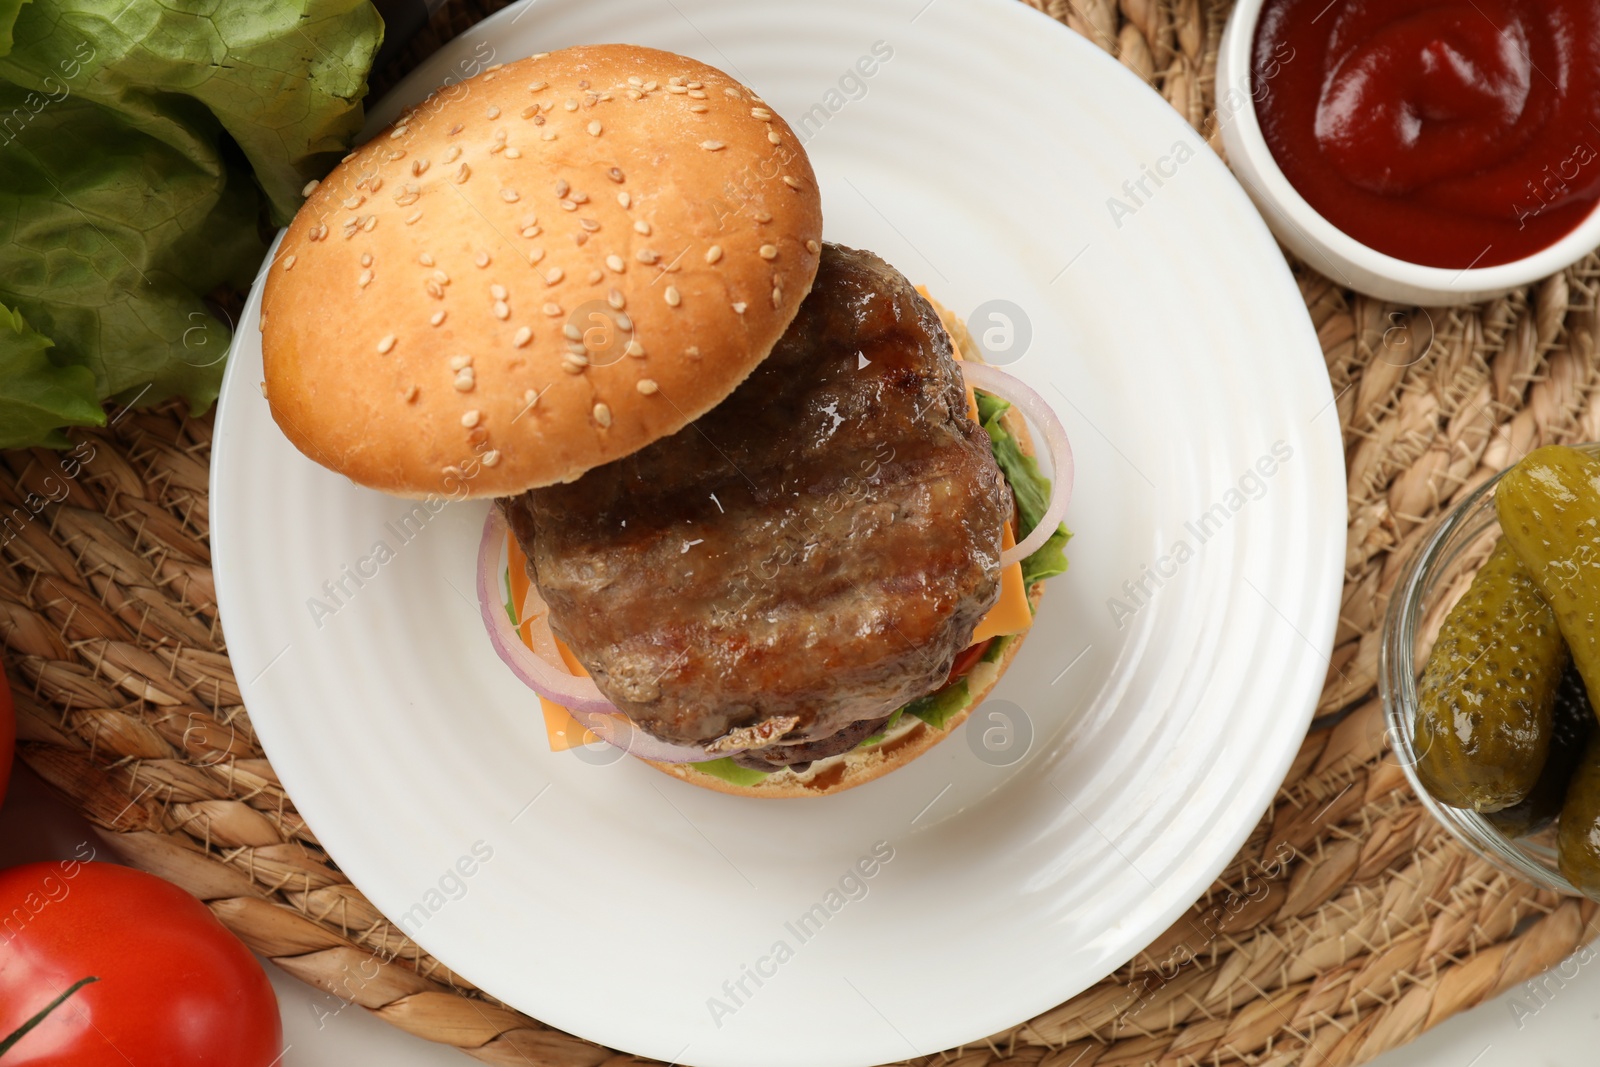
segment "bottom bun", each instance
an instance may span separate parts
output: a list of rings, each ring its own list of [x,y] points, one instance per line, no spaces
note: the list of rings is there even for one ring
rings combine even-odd
[[[841,792],[883,776],[926,753],[966,721],[972,710],[982,704],[1009,666],[1029,631],[1011,635],[999,657],[991,662],[980,662],[965,676],[970,691],[967,706],[950,716],[942,728],[935,728],[913,716],[903,714],[901,722],[881,742],[814,762],[803,774],[787,770],[773,772],[757,783],[740,785],[700,770],[693,764],[673,764],[645,761],[660,771],[693,785],[733,795],[755,798],[808,798]],[[1036,613],[1044,582],[1035,582],[1028,590],[1029,603]]]

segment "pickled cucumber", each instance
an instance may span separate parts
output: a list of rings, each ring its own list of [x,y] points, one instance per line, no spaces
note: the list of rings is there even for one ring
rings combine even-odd
[[[1503,538],[1472,582],[1470,589],[1445,619],[1420,681],[1414,743],[1417,776],[1432,795],[1445,804],[1486,813],[1512,807],[1531,795],[1547,759],[1551,740],[1553,703],[1568,656],[1551,609],[1544,602],[1511,545]]]
[[[1587,689],[1591,705],[1600,710],[1600,461],[1567,446],[1549,446],[1532,452],[1502,478],[1496,491],[1496,505],[1504,536],[1513,545],[1544,599],[1549,603]]]
[[[1558,825],[1558,862],[1561,873],[1576,888],[1591,898],[1600,900],[1600,733],[1590,740],[1569,787]]]
[[[1596,717],[1587,697],[1581,675],[1569,664],[1562,676],[1553,708],[1550,750],[1538,780],[1529,796],[1515,805],[1484,817],[1502,833],[1513,838],[1528,836],[1546,828],[1561,811],[1570,781],[1596,727]]]

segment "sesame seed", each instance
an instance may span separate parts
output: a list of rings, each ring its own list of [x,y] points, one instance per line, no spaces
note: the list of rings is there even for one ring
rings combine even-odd
[[[530,265],[535,265],[542,261],[545,257],[545,251],[541,248],[535,248],[529,252],[529,261]]]
[[[617,288],[612,288],[609,292],[607,298],[609,306],[616,310],[621,310],[625,305],[625,298],[623,293]]]
[[[419,257],[419,263],[426,267],[431,267],[435,265],[435,261],[431,254],[424,252]]]
[[[668,285],[664,293],[664,298],[667,304],[672,307],[678,307],[681,303],[681,296],[676,287]]]
[[[523,395],[523,400],[526,408],[536,407],[540,394],[532,389],[527,389]]]
[[[576,341],[569,340],[565,342],[567,350],[572,355],[586,357],[587,350],[584,343]]]
[[[507,188],[501,190],[500,195],[503,201],[510,203],[515,203],[520,199],[519,195],[515,190]]]
[[[626,191],[622,191],[617,194],[617,203],[625,209],[631,207],[631,195]]]
[[[703,100],[707,99],[707,95],[703,90],[695,89],[690,89],[688,95],[692,98],[698,100]]]
[[[558,139],[557,134],[552,131],[546,130],[541,133],[541,140],[549,142]]]
[[[607,267],[614,272],[621,273],[625,271],[625,264],[621,257],[615,254],[607,255],[605,262]],[[290,257],[291,261],[293,257]]]
[[[523,109],[520,114],[522,119],[529,119],[538,114],[539,106],[536,103]]]
[[[575,341],[581,341],[584,335],[577,325],[568,322],[563,328],[563,335],[569,339]]]
[[[426,283],[425,288],[429,295],[436,299],[443,299],[444,293],[442,288],[436,281],[430,280]]]
[[[414,383],[407,388],[402,398],[406,402],[413,402],[417,398],[419,391],[418,387]]]
[[[588,365],[587,357],[572,353],[568,353],[563,356],[562,365],[564,370],[571,374],[581,374]]]
[[[636,233],[647,236],[651,234],[651,228],[648,222],[641,219],[634,222],[633,228]]]
[[[737,88],[730,86],[725,86],[724,91],[725,95],[737,100],[743,98],[741,92]]]
[[[538,61],[548,57],[550,53],[548,52],[539,52],[530,57],[530,61]]]
[[[486,116],[491,120],[498,118],[500,114],[500,110],[497,106],[491,105],[486,112]]]
[[[557,181],[554,188],[555,195],[559,198],[565,198],[571,190],[571,186],[565,179]]]
[[[380,339],[377,345],[377,351],[381,354],[388,354],[395,347],[396,341],[395,335],[389,334]]]
[[[687,87],[682,85],[669,83],[667,87],[667,91],[672,94],[683,94],[688,92]]]
[[[748,305],[745,302],[741,301],[732,303],[731,307],[736,314],[743,315],[746,310]]]
[[[364,288],[370,284],[373,279],[373,272],[370,270],[363,270],[358,278],[358,286]]]
[[[758,253],[764,260],[774,260],[778,254],[778,250],[775,245],[765,244],[759,248]]]
[[[364,221],[360,225],[361,230],[365,232],[369,232],[373,230],[377,223],[378,219],[376,215],[370,215],[365,217]]]
[[[424,158],[419,158],[414,160],[410,168],[413,176],[420,176],[429,169],[430,163],[428,159]]]
[[[771,112],[763,108],[752,108],[750,113],[752,117],[762,121],[770,121],[773,117]]]
[[[361,205],[364,202],[365,196],[357,194],[347,198],[341,204],[347,209],[353,210]]]
[[[659,261],[659,255],[651,249],[640,249],[636,254],[636,258],[641,262],[647,264],[653,264]]]
[[[625,348],[625,354],[631,357],[642,358],[646,355],[645,350],[637,340],[630,340]]]
[[[381,188],[383,180],[380,176],[374,176],[371,180],[369,188],[371,192],[376,193]]]
[[[505,151],[505,156],[509,159],[517,159],[521,157],[520,150],[512,146]]]
[[[461,370],[453,380],[453,387],[460,392],[469,392],[475,387],[475,375],[472,368],[468,367]]]
[[[597,268],[591,268],[587,276],[587,280],[589,284],[594,285],[598,284],[603,278],[603,272]]]
[[[708,111],[707,106],[703,104],[694,104],[687,109],[692,113],[704,113]]]
[[[460,133],[464,128],[463,124],[459,123],[454,123],[447,132],[451,136],[453,136]]]
[[[607,177],[614,182],[621,183],[626,179],[623,171],[616,167],[612,167],[607,172]]]
[[[493,313],[495,317],[501,320],[509,319],[510,311],[508,304],[504,301],[496,301],[493,306]]]
[[[753,215],[754,220],[758,223],[763,224],[771,222],[772,218],[771,214],[763,210],[757,210]]]
[[[579,192],[573,192],[570,198],[575,204],[584,204],[589,202],[589,197],[587,194]]]
[[[560,200],[559,202],[564,211],[573,212],[577,211],[578,203],[574,200],[569,198]]]
[[[481,420],[481,415],[478,410],[473,409],[465,412],[461,417],[461,425],[466,428],[472,428],[478,425]]]
[[[491,449],[484,453],[481,458],[482,464],[487,467],[493,467],[497,465],[501,457],[501,453],[497,450]]]
[[[812,239],[808,239],[806,242],[806,247],[809,252],[816,254],[820,252],[820,246],[816,240]]]
[[[458,184],[465,183],[470,177],[470,168],[468,164],[463,161],[454,177],[454,181]]]
[[[630,76],[627,80],[628,84],[635,88],[642,88],[644,83],[642,78],[638,76]]]
[[[304,185],[301,192],[302,197],[310,197],[320,184],[319,180],[313,179]]]
[[[544,90],[548,87],[548,83],[541,81],[529,83],[527,89],[531,92],[536,92]]]
[[[636,388],[639,393],[647,396],[656,394],[659,388],[658,384],[653,379],[645,378],[641,378],[636,383]]]
[[[726,147],[724,142],[713,140],[708,140],[701,142],[700,147],[705,150],[710,151],[718,151]]]
[[[474,262],[477,267],[481,269],[490,265],[491,260],[488,252],[480,251],[475,257]]]
[[[578,110],[578,103],[575,99],[569,98],[563,104],[564,109],[570,112]]]
[[[599,231],[601,227],[600,223],[593,219],[586,218],[578,220],[583,230],[590,233]]]
[[[453,145],[446,152],[443,162],[447,164],[454,162],[461,157],[462,151],[459,145]]]
[[[801,188],[801,182],[797,179],[790,175],[783,175],[782,179],[784,183],[793,189],[797,190]]]
[[[396,139],[408,133],[408,127],[404,125],[401,125],[394,128],[389,135],[390,139]]]
[[[782,143],[782,139],[776,130],[769,130],[767,134],[767,138],[771,144],[777,145]]]
[[[722,257],[723,251],[720,245],[713,245],[705,252],[705,261],[709,264],[716,264]]]
[[[406,225],[411,225],[418,221],[422,216],[422,211],[417,211],[404,220]]]
[[[452,357],[449,363],[451,370],[459,372],[463,369],[471,366],[473,358],[469,355],[461,354]]]
[[[448,274],[442,270],[436,269],[433,273],[432,277],[439,285],[447,285],[451,282]]]
[[[639,100],[643,98],[643,94],[637,89],[631,88],[627,90],[626,95],[633,100]]]
[[[531,239],[538,236],[542,231],[540,227],[536,225],[530,225],[523,228],[520,232],[522,237]]]
[[[283,261],[283,266],[285,271],[291,270],[297,261],[297,256],[292,254],[285,257]]]
[[[524,326],[519,328],[513,338],[513,346],[519,348],[526,347],[531,340],[532,336],[531,328]]]
[[[442,309],[430,316],[430,324],[435,327],[439,326],[446,320],[446,312]]]
[[[596,403],[593,408],[593,415],[596,422],[603,428],[609,428],[612,423],[612,417],[610,409],[607,404],[603,403]]]
[[[405,157],[407,153],[404,149],[396,149],[389,151],[386,155],[387,161],[396,161]]]
[[[507,299],[508,293],[505,287],[499,284],[494,284],[490,286],[490,292],[492,299],[499,301],[503,301]]]
[[[558,303],[549,302],[544,304],[542,308],[543,313],[550,317],[559,317],[562,313],[562,309]]]
[[[633,326],[631,318],[625,314],[619,314],[615,316],[615,321],[619,329],[625,332],[632,332]]]
[[[562,281],[564,277],[564,272],[562,268],[558,267],[553,267],[547,273],[545,277],[546,284],[550,286],[554,286]]]
[[[370,267],[373,261],[373,258],[370,253],[364,253],[360,258],[360,262],[363,267]]]
[[[777,308],[781,306],[783,296],[781,287],[774,286],[771,293],[771,300],[773,308]]]
[[[597,120],[591,120],[586,127],[587,132],[592,136],[599,136],[603,128],[601,123]]]

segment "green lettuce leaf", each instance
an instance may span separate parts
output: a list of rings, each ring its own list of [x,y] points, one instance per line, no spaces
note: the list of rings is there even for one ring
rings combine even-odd
[[[943,729],[950,718],[965,708],[971,701],[966,677],[962,677],[950,685],[911,702],[902,710],[921,719],[936,730]]]
[[[0,0],[0,58],[9,53],[13,46],[13,26],[23,5],[30,0]]]
[[[691,763],[695,769],[738,786],[751,786],[759,783],[767,777],[769,773],[743,767],[737,764],[730,758],[723,758],[711,761]]]
[[[0,302],[16,308],[53,344],[53,365],[80,368],[92,377],[94,399],[147,405],[178,396],[198,413],[216,399],[232,326],[216,317],[209,299],[247,288],[265,252],[263,220],[287,221],[306,179],[324,173],[359,129],[366,74],[382,36],[382,21],[368,0],[284,0],[263,4],[130,3],[126,0],[0,0]]]
[[[0,305],[0,448],[40,446],[66,447],[71,444],[58,428],[65,424],[103,424],[105,416],[95,397],[93,375],[82,367],[56,366],[47,355],[51,340],[31,328],[22,315]]]
[[[1040,471],[1034,458],[1023,452],[1018,441],[1003,424],[1002,416],[1011,406],[1007,401],[981,391],[974,391],[981,423],[990,438],[992,451],[1015,496],[1021,527],[1016,533],[1019,540],[1026,538],[1040,522],[1049,505],[1051,482]],[[1065,548],[1072,535],[1064,522],[1040,548],[1021,562],[1025,587],[1068,570]]]

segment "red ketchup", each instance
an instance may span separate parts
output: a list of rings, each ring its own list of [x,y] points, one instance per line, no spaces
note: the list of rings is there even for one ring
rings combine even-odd
[[[1272,73],[1270,80],[1252,88],[1264,137],[1286,178],[1326,220],[1370,248],[1413,263],[1448,269],[1509,263],[1549,246],[1576,228],[1600,200],[1600,0],[1266,0],[1254,41],[1252,70]]]

